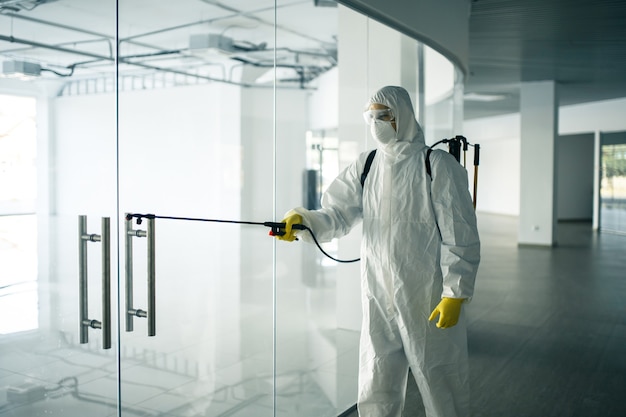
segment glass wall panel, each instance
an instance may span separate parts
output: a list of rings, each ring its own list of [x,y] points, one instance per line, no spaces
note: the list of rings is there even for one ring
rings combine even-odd
[[[462,98],[462,81],[453,65],[434,52],[428,54],[433,63],[425,75],[425,83],[432,89],[427,93],[419,89],[417,52],[418,42],[347,8],[316,7],[304,4],[293,8],[298,14],[291,14],[289,7],[277,8],[277,50],[298,51],[290,42],[311,25],[315,26],[309,51],[301,51],[295,65],[301,66],[299,77],[277,74],[276,107],[277,215],[280,219],[286,211],[294,207],[318,208],[320,195],[337,174],[355,160],[359,154],[376,146],[361,116],[365,105],[372,92],[385,85],[402,85],[408,89],[417,108],[420,94],[428,98],[427,107],[420,109],[427,116],[425,128],[428,144],[453,135],[459,103]],[[283,412],[287,415],[338,416],[356,403],[360,300],[359,264],[341,265],[323,256],[314,244],[278,242],[276,252],[276,328],[277,340],[276,373],[277,413]],[[345,259],[358,257],[360,245],[360,225],[350,235],[323,245],[325,250],[336,257]],[[305,61],[306,53],[317,53],[319,69],[311,73],[312,60]],[[337,61],[328,66],[325,61],[333,49],[337,51]],[[291,62],[288,56],[282,56],[276,61],[286,66]]]
[[[463,76],[453,63],[432,48],[424,45],[423,64],[425,76],[424,81],[425,113],[423,117],[425,134],[428,143],[432,144],[444,138],[449,138],[461,134],[462,123]]]
[[[117,412],[117,346],[116,271],[111,266],[117,264],[116,223],[116,171],[115,96],[112,87],[98,95],[68,95],[71,81],[81,83],[82,92],[96,87],[89,82],[114,71],[116,14],[114,1],[14,2],[0,6],[0,59],[3,65],[0,80],[0,260],[0,415],[21,416],[111,416]]]
[[[457,134],[459,105],[462,101],[462,79],[449,61],[428,48],[425,81],[430,90],[418,91],[417,41],[407,38],[398,32],[341,7],[321,7],[323,2],[305,4],[285,5],[277,7],[276,136],[276,215],[280,218],[292,207],[319,208],[320,195],[341,170],[354,161],[359,153],[375,146],[362,119],[363,108],[370,94],[384,85],[404,85],[410,92],[417,108],[419,94],[426,95],[426,130],[429,143]],[[342,266],[327,258],[312,244],[278,242],[276,252],[276,377],[277,413],[306,416],[337,416],[356,403],[359,325],[354,316],[360,314],[359,265]],[[359,231],[357,226],[351,235],[322,245],[326,251],[338,258],[359,257]]]
[[[424,97],[423,117],[428,144],[455,133],[461,82],[455,69],[431,51],[426,53],[424,84],[417,83],[417,42],[360,15],[341,29],[336,2],[152,0],[148,2],[67,0],[56,2],[17,2],[0,12],[0,164],[0,415],[23,416],[53,415],[274,416],[337,416],[356,402],[359,311],[358,264],[339,266],[310,244],[274,241],[263,222],[280,220],[294,206],[319,207],[319,197],[335,176],[361,152],[375,145],[361,119],[362,106],[373,91],[385,84],[404,84],[419,104]],[[326,253],[342,258],[358,256],[359,230],[351,236],[322,245]],[[343,48],[355,53],[340,63],[338,50],[339,31],[355,36]],[[339,64],[346,65],[348,78],[342,76]]]
[[[287,211],[295,207],[319,208],[320,192],[338,173],[337,113],[337,36],[338,8],[334,2],[295,2],[280,1],[277,7],[276,72],[276,216],[280,220]],[[348,408],[354,400],[343,395],[342,391],[346,386],[340,376],[338,361],[345,351],[344,331],[336,326],[337,268],[335,263],[326,259],[314,245],[300,241],[290,243],[279,241],[276,246],[276,415],[309,417],[337,416]],[[336,242],[324,245],[326,250],[336,254]],[[348,386],[353,387],[352,375]]]
[[[149,217],[132,216],[127,228],[120,228],[120,236],[127,236],[130,229],[132,250],[123,250],[128,277],[132,269],[132,284],[122,275],[122,297],[121,376],[121,406],[123,411],[172,416],[207,416],[230,415],[273,416],[274,378],[273,242],[262,223],[273,218],[274,167],[273,82],[257,86],[256,79],[273,68],[274,1],[176,2],[161,0],[142,4],[135,1],[120,1],[119,130],[120,214],[155,214],[153,235]],[[261,222],[255,226],[230,222]]]

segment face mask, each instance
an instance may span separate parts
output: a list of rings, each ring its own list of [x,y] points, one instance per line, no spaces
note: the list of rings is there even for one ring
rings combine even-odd
[[[396,131],[392,125],[390,121],[375,120],[371,125],[371,133],[374,138],[375,139],[382,144],[385,145],[396,141]]]

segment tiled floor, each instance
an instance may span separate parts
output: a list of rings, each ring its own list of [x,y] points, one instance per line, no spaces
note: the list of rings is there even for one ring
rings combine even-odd
[[[479,217],[483,246],[483,256],[474,299],[467,309],[470,318],[469,331],[472,401],[472,417],[626,417],[626,252],[626,235],[592,233],[590,223],[560,223],[558,227],[558,246],[554,248],[520,247],[516,244],[517,224],[516,218],[482,215]],[[413,383],[409,386],[405,416],[418,417],[425,415],[417,389]]]

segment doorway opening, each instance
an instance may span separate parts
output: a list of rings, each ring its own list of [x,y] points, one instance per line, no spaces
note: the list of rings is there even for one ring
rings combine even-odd
[[[607,144],[603,141],[601,152],[601,161],[602,171],[600,193],[600,227],[602,231],[608,231],[622,234],[626,234],[626,143],[615,143]]]

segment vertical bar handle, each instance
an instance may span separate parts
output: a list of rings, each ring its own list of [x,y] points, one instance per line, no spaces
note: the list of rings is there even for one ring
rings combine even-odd
[[[110,237],[110,218],[104,216],[101,221],[102,223],[102,292],[102,325],[103,337],[102,341],[103,345],[103,349],[111,349],[111,288],[110,290],[111,273],[110,260],[111,260]]]
[[[134,317],[147,318],[148,324],[148,336],[156,336],[156,273],[155,250],[155,219],[150,217],[147,221],[147,230],[134,230],[132,227],[132,216],[127,213],[125,232],[126,247],[125,251],[126,255],[125,273],[126,303],[126,331],[130,332],[134,331],[134,327],[133,323]],[[148,301],[147,311],[133,308],[133,237],[147,237],[147,289]]]
[[[126,331],[131,333],[134,329],[134,325],[133,300],[133,244],[132,239],[134,231],[132,229],[132,220],[127,214],[125,221],[125,285],[126,317]]]
[[[148,289],[148,336],[156,336],[156,273],[155,250],[155,218],[149,218],[147,226],[147,257]]]
[[[79,311],[80,333],[80,344],[88,343],[88,332],[89,328],[98,329],[103,329],[103,334],[102,345],[103,349],[111,349],[111,306],[110,275],[111,271],[110,264],[110,218],[102,218],[102,235],[92,234],[87,234],[87,217],[80,214],[78,227],[79,237]],[[87,246],[88,242],[102,242],[102,321],[88,318],[88,269]]]
[[[79,254],[79,312],[80,334],[80,343],[83,344],[88,342],[88,330],[89,324],[85,324],[88,320],[88,286],[87,282],[88,278],[87,271],[87,244],[88,240],[84,238],[87,234],[87,219],[85,215],[80,215],[78,224]]]

